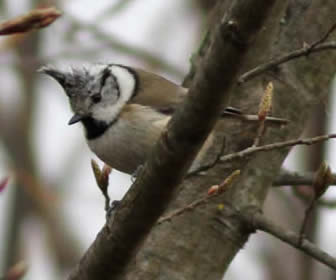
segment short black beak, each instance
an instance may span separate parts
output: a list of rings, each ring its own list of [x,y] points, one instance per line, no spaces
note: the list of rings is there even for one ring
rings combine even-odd
[[[69,120],[68,125],[71,125],[76,123],[80,121],[85,118],[85,116],[77,114],[76,114]]]

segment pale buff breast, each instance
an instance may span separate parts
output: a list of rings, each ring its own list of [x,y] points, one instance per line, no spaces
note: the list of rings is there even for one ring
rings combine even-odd
[[[158,138],[167,121],[163,121],[168,118],[156,112],[149,112],[150,109],[134,104],[125,106],[119,118],[101,137],[88,141],[88,144],[91,150],[103,161],[112,167],[122,172],[133,174],[139,166],[143,164]]]
[[[125,106],[119,118],[101,137],[88,141],[88,144],[91,150],[103,161],[113,168],[125,173],[134,174],[138,167],[144,163],[159,137],[162,131],[166,126],[170,118],[166,116],[151,110],[150,108],[135,104],[130,104]],[[211,133],[207,140],[204,144],[195,161],[191,169],[192,170],[198,166],[198,163],[203,157],[211,146],[213,141]]]

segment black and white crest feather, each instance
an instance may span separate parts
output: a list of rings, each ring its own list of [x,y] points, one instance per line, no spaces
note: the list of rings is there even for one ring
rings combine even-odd
[[[60,70],[51,66],[42,67],[40,71],[54,78],[63,88],[70,100],[71,107],[74,112],[76,117],[72,119],[77,121],[70,121],[71,124],[81,120],[86,130],[87,137],[98,137],[112,124],[116,121],[123,107],[135,94],[137,83],[136,75],[126,67],[120,65],[110,64],[96,64],[83,67],[72,67],[69,71]]]

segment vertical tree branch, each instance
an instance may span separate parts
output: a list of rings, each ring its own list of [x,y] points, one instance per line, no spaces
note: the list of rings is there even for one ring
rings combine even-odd
[[[80,265],[72,272],[69,279],[115,279],[121,276],[135,251],[170,201],[177,186],[181,181],[201,145],[212,128],[221,111],[222,105],[226,106],[229,99],[230,88],[234,83],[247,51],[251,45],[252,39],[260,29],[275,1],[271,0],[254,1],[250,0],[238,0],[233,2],[229,11],[224,10],[225,5],[218,5],[221,12],[220,22],[216,26],[213,33],[211,46],[200,65],[199,69],[191,86],[190,93],[181,107],[177,110],[168,126],[168,130],[164,132],[138,179],[126,195],[120,207],[114,217],[110,219],[81,261]]]

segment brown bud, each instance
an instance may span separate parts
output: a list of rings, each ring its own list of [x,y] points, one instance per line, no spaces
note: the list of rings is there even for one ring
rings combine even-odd
[[[9,179],[9,177],[6,177],[0,181],[0,192],[4,190],[8,183]]]
[[[109,176],[112,171],[112,168],[109,166],[105,164],[104,165],[101,173],[100,180],[100,187],[103,192],[106,192],[108,187],[109,181]]]
[[[207,194],[210,196],[218,193],[219,187],[219,185],[215,185],[211,186],[208,190]]]
[[[333,177],[330,168],[326,162],[322,162],[317,172],[316,173],[315,178],[313,183],[313,187],[315,198],[315,199],[319,199],[326,191],[331,183],[332,183]]]
[[[91,166],[96,180],[98,187],[100,184],[100,180],[102,172],[100,169],[100,168],[97,162],[93,159],[91,159]]]
[[[207,193],[208,195],[209,196],[218,194],[223,192],[227,190],[228,188],[232,183],[235,178],[239,175],[240,175],[240,170],[235,170],[226,178],[223,181],[220,185],[214,185],[209,188]]]
[[[240,170],[236,170],[234,171],[226,178],[225,179],[220,185],[219,188],[219,192],[223,192],[227,190],[228,188],[232,183],[240,174]]]
[[[26,262],[24,261],[20,261],[10,268],[6,275],[4,279],[9,280],[18,280],[22,278],[25,274],[27,270],[28,266]]]
[[[56,20],[60,15],[61,17],[61,12],[53,7],[48,8],[44,8],[38,9],[33,10],[28,13],[10,20],[4,22],[0,24],[0,35],[7,35],[16,33],[20,33],[30,31],[34,29],[42,28],[47,26]]]
[[[272,106],[273,88],[274,90],[273,83],[271,82],[269,82],[265,90],[261,100],[259,106],[258,116],[259,120],[265,120],[266,116],[270,113]]]

